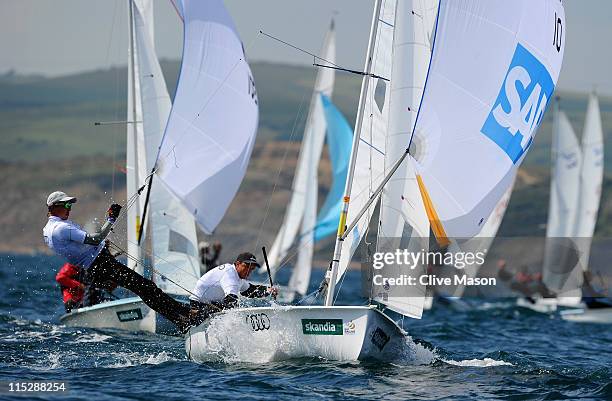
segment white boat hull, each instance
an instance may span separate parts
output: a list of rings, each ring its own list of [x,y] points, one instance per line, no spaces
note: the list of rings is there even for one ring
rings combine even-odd
[[[612,324],[612,308],[591,309],[585,308],[578,309],[570,309],[559,312],[562,319],[567,321],[587,323],[591,323]]]
[[[234,309],[214,316],[199,326],[192,328],[186,335],[185,344],[188,357],[197,362],[216,360],[250,362],[260,363],[306,357],[317,357],[333,360],[361,360],[368,359],[389,360],[396,359],[405,342],[406,333],[392,320],[374,307],[360,306],[337,306],[333,307],[313,306],[283,306],[279,307],[259,307]]]
[[[526,298],[518,298],[515,304],[519,307],[528,309],[535,312],[546,314],[550,314],[556,312],[558,305],[557,298],[538,298],[534,300],[534,303]]]
[[[117,329],[129,331],[142,331],[161,334],[176,334],[176,328],[171,322],[160,316],[146,305],[139,297],[128,298],[106,302],[91,306],[77,309],[60,317],[60,323],[70,327],[80,327],[104,329]]]
[[[561,308],[575,308],[583,306],[581,302],[581,297],[575,297],[563,296],[565,297],[553,298],[537,298],[532,302],[526,298],[517,298],[517,306],[541,313],[550,314],[555,312]]]

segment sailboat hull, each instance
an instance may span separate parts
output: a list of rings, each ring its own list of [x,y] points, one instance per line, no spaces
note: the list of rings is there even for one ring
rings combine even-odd
[[[558,305],[557,298],[536,298],[533,302],[526,298],[518,298],[516,302],[516,306],[523,308],[528,309],[535,312],[540,313],[548,314],[556,312]]]
[[[77,309],[60,317],[60,323],[70,327],[80,327],[104,329],[117,329],[129,331],[141,331],[160,334],[177,335],[176,326],[172,323],[158,314],[147,306],[139,297],[131,297]]]
[[[612,308],[591,309],[585,308],[580,309],[572,309],[561,311],[560,314],[562,319],[568,321],[585,323],[589,323],[612,324]]]
[[[321,306],[282,306],[280,307],[260,307],[235,309],[216,315],[199,326],[192,328],[186,335],[185,344],[188,357],[197,362],[202,362],[214,360],[253,362],[260,363],[306,357],[317,357],[332,360],[392,360],[398,356],[398,350],[402,349],[406,335],[393,321],[374,307],[350,306],[325,307]]]

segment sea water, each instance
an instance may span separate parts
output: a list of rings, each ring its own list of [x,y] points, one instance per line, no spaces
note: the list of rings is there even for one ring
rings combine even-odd
[[[58,319],[63,311],[59,289],[53,278],[62,261],[52,256],[0,256],[0,382],[31,380],[66,381],[69,391],[55,399],[135,400],[240,399],[245,400],[276,399],[476,399],[528,400],[533,399],[612,399],[612,331],[610,326],[578,324],[516,308],[511,300],[495,302],[480,301],[473,310],[460,313],[440,306],[426,312],[422,320],[406,319],[398,322],[408,332],[401,358],[391,363],[330,361],[312,358],[261,364],[220,360],[199,365],[186,359],[183,340],[177,338],[141,333],[70,328],[60,325]],[[359,272],[350,272],[341,287],[339,303],[361,305]],[[314,271],[313,288],[322,276],[322,272]],[[8,399],[7,393],[0,395],[0,399]]]

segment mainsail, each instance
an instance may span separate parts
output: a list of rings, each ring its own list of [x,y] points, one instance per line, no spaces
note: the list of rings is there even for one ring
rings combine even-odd
[[[588,270],[591,244],[601,198],[601,188],[603,179],[604,163],[603,133],[598,100],[596,94],[590,94],[582,138],[582,163],[580,173],[580,192],[574,237],[576,238],[580,254],[580,265],[583,270]]]
[[[128,12],[130,24],[128,64],[127,125],[126,177],[126,188],[128,196],[135,194],[144,181],[147,173],[146,161],[144,151],[144,137],[142,121],[142,102],[141,98],[139,65],[136,47],[136,27],[134,23],[134,13],[135,5],[133,1],[128,1]],[[136,271],[140,274],[144,274],[144,265],[136,262],[142,260],[143,256],[139,241],[144,201],[144,197],[139,197],[131,208],[127,208],[127,252],[134,257],[128,259],[128,267]],[[146,13],[151,16],[152,8],[146,8]]]
[[[410,143],[418,108],[422,96],[431,55],[431,40],[435,23],[438,0],[426,1],[399,1],[397,5],[393,46],[393,58],[392,77],[390,85],[390,115],[384,161],[386,175]],[[417,253],[428,249],[429,223],[418,188],[412,157],[408,157],[393,175],[382,192],[378,229],[377,252],[392,252],[400,248]],[[411,317],[421,318],[426,287],[404,286],[400,292],[397,288],[389,293],[382,288],[374,289],[372,295],[373,299],[386,305],[395,311]],[[405,266],[387,266],[385,268],[385,276],[398,277],[406,273]],[[414,272],[422,273],[428,266],[416,266]],[[416,152],[412,155],[419,157],[418,141],[415,135]]]
[[[156,273],[153,277],[157,284],[168,293],[185,295],[194,287],[199,275],[199,263],[195,222],[191,216],[185,209],[168,191],[159,180],[155,180],[151,187],[148,221],[150,225],[150,239],[152,251],[152,264]],[[136,80],[139,91],[138,101],[143,123],[135,125],[143,128],[135,149],[139,157],[140,177],[139,187],[146,181],[146,172],[153,169],[158,149],[171,108],[171,102],[161,68],[155,51],[153,32],[153,2],[149,0],[134,0],[133,18],[135,45],[135,57],[138,67]],[[164,279],[169,276],[175,284]],[[145,245],[142,238],[140,244]]]
[[[396,8],[396,0],[385,0],[377,3],[378,10],[375,9],[374,16],[372,38],[369,45],[365,71],[372,75],[365,76],[362,85],[362,90],[355,128],[354,140],[357,144],[353,149],[353,162],[354,170],[349,188],[350,203],[348,209],[348,217],[353,216],[364,207],[375,190],[383,180],[385,173],[386,134],[389,116],[389,100],[388,91],[392,73],[393,40]],[[341,244],[342,250],[339,266],[335,280],[339,281],[348,267],[352,257],[359,244],[366,233],[375,207],[371,206],[362,218]]]
[[[202,229],[207,233],[212,233],[225,213],[235,195],[244,176],[255,140],[258,118],[258,101],[253,78],[242,44],[232,20],[221,0],[183,0],[181,6],[184,23],[184,36],[183,57],[175,99],[161,144],[156,165],[156,173],[176,197],[180,200]]]
[[[313,249],[313,230],[316,222],[318,185],[317,172],[325,138],[326,126],[321,96],[331,97],[334,85],[335,73],[334,69],[319,67],[311,100],[300,152],[292,186],[291,197],[289,201],[281,227],[274,241],[269,254],[269,260],[272,274],[274,275],[287,255],[296,238],[299,230],[300,235],[298,260],[294,269],[295,280],[292,287],[302,289],[308,285]],[[334,24],[332,20],[330,28],[325,37],[321,52],[322,64],[335,63],[336,49]]]
[[[576,270],[578,262],[578,255],[575,242],[573,241],[580,187],[580,170],[582,154],[578,141],[571,125],[565,113],[556,108],[554,119],[552,155],[552,167],[550,191],[550,199],[543,269],[543,282],[551,291],[560,292],[564,289],[577,289],[580,283],[572,272]]]

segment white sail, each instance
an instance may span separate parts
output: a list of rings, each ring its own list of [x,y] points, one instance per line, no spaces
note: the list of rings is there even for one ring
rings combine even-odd
[[[590,94],[582,139],[582,163],[580,173],[580,194],[576,222],[575,236],[577,240],[580,253],[580,265],[583,270],[588,270],[591,242],[594,231],[601,198],[601,188],[603,179],[604,163],[603,133],[598,100],[596,94]]]
[[[183,59],[175,98],[158,156],[157,174],[194,217],[199,226],[207,233],[212,233],[225,213],[236,193],[244,176],[255,140],[258,118],[258,102],[253,78],[239,37],[233,22],[221,0],[183,0],[181,9],[184,21],[184,36]]]
[[[151,235],[152,263],[156,273],[153,277],[158,286],[167,293],[185,295],[194,287],[199,275],[199,263],[195,222],[186,209],[173,197],[159,180],[154,177],[147,214]],[[171,103],[164,77],[155,51],[153,33],[153,2],[149,0],[135,0],[134,18],[137,58],[139,65],[138,79],[141,96],[144,140],[137,150],[146,156],[146,168],[149,172],[153,169],[158,149],[171,108]],[[140,183],[144,184],[144,177]]]
[[[130,19],[129,34],[128,74],[127,127],[126,177],[126,189],[128,198],[135,194],[144,182],[147,169],[144,153],[144,136],[142,122],[142,106],[139,75],[139,66],[137,54],[135,31],[133,1],[128,1],[128,14]],[[139,233],[143,211],[144,197],[139,197],[127,211],[127,252],[134,258],[128,258],[128,267],[134,270],[140,274],[144,274],[144,264],[135,262],[143,259],[142,250],[138,243]]]
[[[516,176],[511,185],[499,201],[490,215],[479,234],[472,238],[465,241],[452,241],[448,248],[447,252],[452,253],[459,252],[475,254],[479,254],[485,259],[497,234],[499,228],[502,222],[510,200],[516,178]],[[463,273],[469,278],[477,278],[479,269],[483,266],[475,263],[464,266]],[[452,295],[458,297],[462,296],[465,290],[465,285],[459,284]]]
[[[318,167],[325,138],[326,124],[321,99],[321,94],[331,97],[334,84],[335,70],[328,68],[319,67],[311,100],[298,161],[292,186],[291,197],[280,229],[274,241],[269,254],[269,261],[273,277],[280,267],[290,248],[294,244],[296,235],[300,231],[299,251],[297,261],[288,286],[302,294],[306,292],[310,278],[314,240],[314,229],[317,217]],[[333,21],[325,37],[320,54],[321,58],[335,64],[336,47]],[[325,65],[327,61],[320,61]]]
[[[393,38],[394,32],[396,0],[384,0],[382,4],[379,15],[374,38],[371,44],[372,63],[370,73],[382,78],[368,77],[364,78],[362,92],[364,97],[363,110],[358,110],[357,116],[363,120],[356,122],[356,127],[362,128],[354,134],[359,136],[358,148],[352,150],[357,152],[354,164],[354,172],[350,195],[350,202],[348,212],[348,219],[357,214],[366,204],[372,194],[384,178],[385,166],[386,137],[389,114],[389,103],[390,97],[388,93],[392,70]],[[374,208],[373,204],[342,243],[342,251],[336,278],[337,283],[348,267],[352,257],[367,230]],[[366,66],[370,63],[366,59]]]
[[[501,0],[481,0],[461,1],[441,0],[429,74],[414,132],[424,132],[420,146],[424,156],[417,164],[419,184],[434,234],[440,243],[448,242],[447,238],[468,238],[478,234],[497,203],[510,186],[516,171],[531,143],[554,90],[563,58],[565,38],[565,24],[563,4],[557,0],[519,0],[510,2]]]
[[[549,211],[546,234],[546,239],[543,272],[543,281],[549,289],[559,292],[567,285],[578,285],[573,281],[568,281],[578,262],[573,237],[575,226],[580,187],[581,149],[572,127],[566,115],[561,111],[556,110],[554,119],[552,157],[552,166]]]
[[[398,1],[395,22],[392,76],[390,87],[390,117],[384,161],[386,175],[403,153],[410,143],[418,109],[421,99],[431,55],[431,37],[434,27],[438,0],[424,0]],[[378,229],[377,252],[393,252],[400,247],[414,253],[428,248],[429,230],[429,221],[421,200],[412,158],[408,157],[389,181],[382,192]],[[393,310],[411,317],[421,318],[426,287],[404,286],[400,292],[397,288],[388,293],[381,289],[376,289],[372,295],[373,299],[386,305]],[[385,276],[394,277],[406,274],[405,266],[395,266],[385,265]],[[424,271],[427,266],[419,266],[418,271]],[[409,240],[405,245],[401,239]]]

